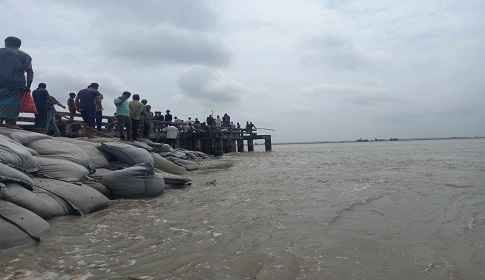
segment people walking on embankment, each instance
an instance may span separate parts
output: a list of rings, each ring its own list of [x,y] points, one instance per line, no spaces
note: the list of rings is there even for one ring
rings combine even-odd
[[[130,114],[129,103],[128,99],[131,95],[131,93],[125,90],[120,97],[114,99],[114,103],[116,107],[116,111],[117,127],[119,132],[119,136],[122,141],[132,141],[132,126]],[[126,127],[126,132],[125,130]]]
[[[19,114],[19,110],[20,102],[25,92],[29,92],[34,75],[32,67],[32,57],[19,49],[21,45],[21,41],[19,38],[10,36],[5,39],[5,47],[0,49],[0,121],[6,120],[7,125],[11,128],[21,128],[17,125],[17,121]]]

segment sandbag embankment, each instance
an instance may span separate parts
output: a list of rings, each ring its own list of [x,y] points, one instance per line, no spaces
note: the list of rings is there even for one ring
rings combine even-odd
[[[76,182],[89,175],[89,170],[83,166],[71,161],[53,158],[38,157],[34,157],[36,161],[40,164],[41,168],[38,172],[52,178],[64,181],[71,182]]]
[[[90,187],[83,184],[74,184],[57,180],[44,178],[33,178],[34,185],[38,187],[54,194],[66,201],[75,211],[69,214],[88,214],[107,207],[110,205],[110,200],[98,191]]]
[[[24,187],[30,190],[34,189],[33,188],[33,183],[32,179],[22,172],[18,170],[8,166],[2,163],[0,163],[0,182],[15,182],[20,184]]]
[[[183,175],[188,173],[186,169],[164,158],[158,154],[154,153],[149,154],[153,157],[154,167],[162,171],[172,174],[179,175]]]
[[[39,166],[34,159],[29,149],[22,145],[18,142],[11,139],[3,135],[0,135],[0,162],[6,163],[20,168],[28,172],[33,172],[39,170]]]
[[[4,200],[0,200],[0,250],[20,246],[32,244],[39,240],[48,230],[50,226],[46,221],[34,213],[26,209]]]
[[[162,194],[165,187],[164,178],[160,175],[155,173],[155,169],[151,163],[146,162],[141,164],[140,164],[120,170],[110,172],[103,176],[102,180],[104,184],[108,186],[111,190],[114,198],[140,198],[157,196]]]
[[[89,169],[90,163],[88,155],[80,148],[73,144],[59,141],[52,139],[41,139],[37,140],[25,145],[28,147],[36,151],[39,155],[43,157],[60,159],[67,160],[74,162]]]
[[[147,150],[130,145],[122,143],[116,142],[105,142],[100,145],[99,149],[115,156],[118,161],[131,165],[135,165],[148,162],[153,166],[153,158]]]
[[[37,187],[34,187],[33,191],[28,190],[17,183],[13,182],[0,183],[0,199],[7,201],[24,208],[36,214],[44,219],[47,219],[52,217],[68,215],[73,211],[67,203],[59,197],[51,193]]]
[[[95,168],[105,168],[109,167],[109,160],[101,150],[99,150],[100,143],[89,141],[85,141],[72,138],[58,137],[56,140],[73,144],[77,146],[83,150],[88,156],[91,165]]]
[[[197,163],[192,161],[179,158],[175,157],[170,157],[169,160],[178,165],[184,168],[189,171],[192,171],[200,169],[200,165]]]
[[[53,139],[53,137],[43,134],[24,130],[14,129],[4,127],[0,127],[0,134],[4,135],[13,140],[20,143],[20,144],[25,145],[37,140],[42,139]]]
[[[113,197],[113,195],[111,189],[107,186],[95,180],[91,179],[85,179],[81,181],[81,183],[90,187],[98,191],[108,198],[108,199],[112,199]]]

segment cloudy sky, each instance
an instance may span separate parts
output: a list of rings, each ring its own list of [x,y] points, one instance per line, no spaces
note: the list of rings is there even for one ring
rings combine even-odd
[[[156,111],[170,109],[173,115],[185,120],[190,117],[204,120],[211,112],[222,115],[227,112],[234,122],[252,121],[258,128],[275,128],[276,132],[259,130],[273,135],[273,142],[351,140],[359,138],[485,136],[485,3],[480,0],[365,0],[246,0],[242,1],[226,0],[87,0],[79,1],[57,0],[0,0],[0,37],[16,36],[22,39],[22,49],[32,56],[35,74],[34,83],[45,82],[51,94],[64,102],[70,91],[76,92],[93,82],[98,82],[104,97],[105,114],[111,115],[115,109],[112,100],[125,90],[140,94]]]

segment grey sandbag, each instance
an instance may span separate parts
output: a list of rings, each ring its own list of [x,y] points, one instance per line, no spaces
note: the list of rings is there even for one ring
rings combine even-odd
[[[32,244],[39,240],[45,234],[46,234],[50,226],[46,221],[34,213],[26,209],[4,200],[0,200],[0,250]]]
[[[148,162],[153,165],[153,158],[147,150],[123,143],[115,142],[106,142],[101,144],[99,148],[103,151],[107,152],[115,156],[117,160],[128,164],[133,165]]]
[[[39,170],[39,165],[35,161],[32,155],[28,149],[24,146],[17,142],[3,135],[0,135],[0,161],[6,163],[16,166],[28,172],[33,172]]]
[[[183,175],[188,173],[186,169],[164,158],[158,154],[154,153],[150,153],[153,158],[154,163],[154,167],[165,172],[177,175]]]
[[[16,182],[20,184],[24,187],[30,190],[34,189],[33,188],[33,183],[32,179],[25,174],[18,170],[8,166],[2,163],[0,163],[0,182],[10,182],[8,181]]]
[[[158,148],[158,152],[171,153],[169,152],[173,153],[175,151],[171,146],[167,144],[167,145],[162,146]]]
[[[58,137],[56,140],[73,144],[77,146],[83,150],[88,156],[91,165],[96,168],[105,168],[109,167],[109,163],[104,153],[97,148],[102,144],[100,143],[94,142],[86,140],[80,140],[72,138]]]
[[[54,138],[45,134],[38,133],[24,130],[14,129],[4,127],[0,127],[0,134],[4,135],[10,138],[11,139],[16,141],[23,145],[25,145],[37,140],[42,139],[52,139]]]
[[[191,179],[186,178],[181,176],[172,174],[156,169],[156,173],[161,175],[167,187],[168,186],[169,186],[173,188],[183,188],[188,186],[191,185]]]
[[[169,159],[171,161],[178,165],[182,166],[183,167],[189,171],[192,171],[200,169],[200,165],[198,163],[188,160],[173,157]]]
[[[163,193],[165,185],[163,177],[159,174],[155,174],[155,170],[152,164],[148,162],[136,165],[120,170],[113,171],[103,176],[103,183],[111,189],[114,198],[137,198],[158,196]]]
[[[43,218],[46,219],[53,217],[60,216],[69,215],[72,210],[68,204],[60,198],[55,195],[37,187],[34,187],[33,191],[28,190],[14,182],[5,182],[0,184],[0,198],[6,201],[13,203],[18,206],[25,208]]]
[[[71,161],[53,158],[38,157],[34,157],[36,161],[40,164],[41,168],[38,172],[52,178],[69,182],[73,182],[80,181],[84,177],[88,176],[90,171],[83,166]]]
[[[53,179],[41,178],[33,178],[34,185],[38,187],[54,194],[60,197],[64,200],[76,211],[70,214],[88,214],[107,207],[110,205],[110,200],[98,191],[90,187],[83,184],[78,185]]]
[[[84,179],[86,180],[82,180],[81,183],[93,188],[94,189],[95,189],[107,197],[108,199],[112,199],[113,197],[111,189],[107,186],[95,180],[94,180]]]
[[[71,161],[83,166],[89,169],[90,162],[88,156],[82,149],[77,146],[73,144],[59,141],[52,139],[40,139],[25,145],[28,147],[38,152],[40,156],[44,157],[62,159]]]
[[[185,151],[186,156],[191,159],[196,159],[197,157],[194,153],[187,151]]]

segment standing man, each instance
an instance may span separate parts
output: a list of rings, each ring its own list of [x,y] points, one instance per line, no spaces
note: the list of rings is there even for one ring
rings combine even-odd
[[[94,138],[93,134],[95,125],[96,105],[101,105],[100,94],[98,90],[99,84],[95,83],[91,83],[87,88],[79,91],[75,99],[75,104],[78,111],[80,112],[84,122],[83,129],[83,136],[87,136],[89,138]]]
[[[10,128],[21,128],[17,125],[17,121],[19,113],[19,106],[24,92],[30,91],[30,87],[33,80],[34,74],[32,67],[32,60],[29,54],[19,50],[22,41],[18,38],[10,36],[5,39],[5,48],[0,48],[0,120],[6,120],[7,124]],[[25,73],[28,75],[26,80]]]
[[[154,117],[153,113],[151,110],[151,105],[145,105],[145,109],[144,126],[143,130],[144,132],[144,137],[147,139],[149,139],[151,127],[152,127],[152,121]]]
[[[166,136],[167,144],[168,144],[173,148],[175,148],[175,145],[176,139],[179,134],[179,129],[176,127],[170,124],[161,131],[166,132]]]
[[[128,100],[131,95],[131,93],[125,90],[120,97],[114,99],[114,103],[116,107],[116,113],[115,113],[117,121],[117,125],[119,133],[120,139],[123,141],[127,141],[133,142],[132,137],[131,131],[132,125],[130,115],[129,102]],[[124,132],[126,127],[126,133]]]
[[[132,125],[132,136],[131,138],[135,141],[137,141],[137,137],[139,125],[140,120],[142,112],[144,108],[144,105],[140,102],[140,98],[138,94],[134,94],[132,98],[132,101],[129,102],[129,107]]]
[[[99,131],[101,131],[102,127],[102,114],[103,108],[101,103],[102,103],[103,98],[103,94],[100,93],[100,105],[96,104],[96,111],[95,115],[96,129]]]
[[[172,115],[170,114],[170,110],[166,110],[165,119],[166,122],[172,122]],[[165,125],[168,126],[168,124]]]
[[[53,136],[56,137],[60,137],[60,132],[55,122],[55,119],[57,112],[54,106],[55,105],[57,105],[65,109],[66,107],[57,101],[54,97],[50,96],[49,95],[50,99],[47,100],[47,111],[46,124],[44,129],[44,133],[48,135],[50,128],[52,128],[54,133]],[[50,101],[51,98],[54,102]]]
[[[67,103],[70,115],[70,120],[72,121],[76,112],[75,100],[76,94],[72,92],[70,93],[69,94],[69,100],[68,98]]]
[[[48,111],[49,104],[54,104],[65,108],[65,106],[63,105],[54,98],[50,96],[46,88],[46,83],[39,83],[38,88],[32,92],[32,96],[38,112],[38,114],[35,114],[35,122],[34,126],[36,132],[43,133],[47,134],[48,127],[47,123],[48,121],[49,109]],[[54,117],[56,112],[54,108]]]

